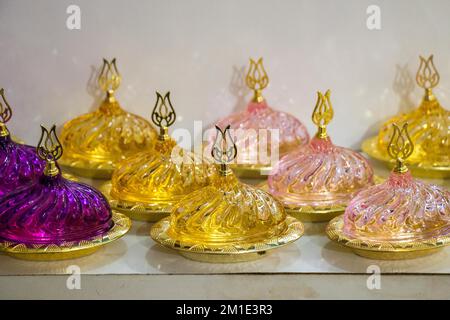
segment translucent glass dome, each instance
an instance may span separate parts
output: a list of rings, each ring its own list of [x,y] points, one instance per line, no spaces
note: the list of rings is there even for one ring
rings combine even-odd
[[[299,146],[307,144],[309,140],[309,136],[305,126],[296,118],[290,114],[272,109],[262,95],[262,90],[267,87],[269,81],[261,59],[256,62],[250,58],[250,66],[246,78],[246,82],[249,88],[254,91],[254,97],[248,104],[246,110],[232,114],[218,121],[216,125],[223,127],[230,125],[233,132],[233,137],[238,150],[237,164],[242,165],[270,165],[273,147],[278,147],[278,154],[283,155]],[[212,132],[209,140],[211,144],[215,138],[215,133]],[[272,134],[269,130],[278,130],[278,134]]]
[[[45,162],[38,157],[34,148],[29,146],[14,142],[6,126],[6,124],[11,117],[12,113],[11,109],[4,95],[4,89],[0,89],[0,95],[2,99],[0,102],[0,198],[6,194],[22,186],[36,182],[42,174]]]
[[[155,125],[160,127],[160,134],[154,149],[141,152],[120,163],[113,173],[111,195],[113,199],[131,203],[130,206],[140,205],[145,208],[165,211],[187,194],[208,184],[210,176],[215,167],[205,159],[179,147],[173,139],[167,135],[168,127],[174,123],[176,117],[170,99],[169,92],[164,97],[157,92],[157,99],[152,116]]]
[[[407,132],[407,124],[401,130],[396,126],[388,148],[389,155],[398,160],[397,164],[388,179],[383,183],[364,189],[351,201],[344,214],[344,227],[343,231],[349,238],[364,240],[377,241],[387,243],[412,243],[450,235],[450,193],[443,188],[414,179],[403,162],[413,153],[413,143]]]
[[[218,139],[214,145],[213,151],[214,159],[220,163],[210,185],[192,192],[177,203],[171,212],[168,229],[164,231],[170,241],[161,241],[160,235],[151,235],[162,244],[177,243],[183,248],[197,252],[245,253],[249,250],[267,250],[296,240],[302,235],[303,229],[301,223],[292,217],[288,217],[282,205],[266,192],[249,185],[243,184],[236,178],[227,164],[233,160],[237,151],[235,145],[230,146],[229,126],[223,131],[219,128]],[[159,229],[164,219],[153,228]],[[293,223],[300,225],[296,228],[292,227]]]
[[[99,85],[106,93],[106,97],[97,110],[80,116],[64,124],[61,134],[61,141],[64,147],[65,153],[60,164],[71,167],[80,167],[84,169],[107,169],[112,170],[118,162],[140,151],[149,149],[153,146],[157,136],[156,131],[147,120],[123,110],[114,96],[114,92],[119,86],[121,79],[116,67],[115,58],[110,62],[104,59],[103,69],[99,77]]]
[[[352,197],[363,188],[373,184],[373,171],[366,159],[358,153],[352,150],[334,145],[326,132],[326,126],[333,116],[333,110],[329,99],[330,91],[324,95],[318,92],[318,101],[313,113],[313,120],[320,130],[307,146],[300,147],[282,158],[269,176],[268,183],[270,193],[276,197],[288,208],[294,209],[309,208],[321,208],[337,206],[346,206]]]
[[[420,56],[420,64],[416,78],[418,85],[425,89],[425,94],[419,107],[411,112],[398,115],[390,119],[382,126],[378,136],[378,150],[387,158],[387,149],[390,139],[390,131],[393,123],[401,125],[408,122],[409,133],[414,144],[414,152],[408,160],[411,164],[422,166],[441,167],[450,166],[450,111],[443,108],[431,90],[439,83],[440,76],[433,63],[433,55],[426,59]]]
[[[38,146],[38,153],[41,159],[46,159],[46,164],[42,174],[36,183],[22,186],[0,198],[0,240],[26,244],[53,244],[58,245],[65,242],[80,242],[106,233],[113,227],[112,214],[108,202],[101,193],[88,185],[67,180],[61,176],[56,160],[61,156],[62,150],[55,133],[55,125],[49,132],[44,127],[41,140]]]

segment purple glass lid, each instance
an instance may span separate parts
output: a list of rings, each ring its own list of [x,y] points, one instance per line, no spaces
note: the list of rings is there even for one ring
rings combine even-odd
[[[37,149],[37,153],[41,159],[45,159],[45,167],[36,183],[22,186],[11,192],[0,199],[0,240],[28,244],[61,244],[65,242],[78,242],[105,234],[113,227],[112,214],[108,203],[104,196],[97,190],[85,184],[71,181],[62,177],[56,161],[62,154],[62,148],[56,136],[54,125],[49,131],[42,126],[42,134]]]
[[[0,198],[9,192],[15,190],[21,186],[33,183],[41,176],[46,163],[37,156],[35,148],[15,142],[12,140],[6,125],[7,121],[11,118],[12,111],[5,97],[3,87],[0,91],[0,95],[2,99],[0,102]]]

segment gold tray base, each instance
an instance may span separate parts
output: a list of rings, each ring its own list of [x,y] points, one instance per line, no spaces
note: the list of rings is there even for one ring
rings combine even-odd
[[[190,260],[201,262],[212,263],[232,263],[247,262],[257,260],[264,257],[268,255],[267,251],[261,251],[252,253],[234,254],[207,254],[179,251],[180,255]]]
[[[211,247],[194,243],[182,243],[178,240],[170,237],[167,232],[170,226],[170,222],[169,218],[165,218],[159,221],[151,227],[150,235],[154,241],[167,248],[175,250],[183,256],[189,259],[202,262],[215,263],[232,263],[250,261],[258,259],[267,255],[269,250],[275,249],[293,242],[300,238],[304,232],[304,228],[302,223],[293,217],[287,217],[286,221],[288,225],[286,232],[281,236],[272,238],[262,242],[241,244],[229,244],[225,247]]]
[[[450,236],[445,236],[433,239],[416,242],[402,243],[373,241],[367,240],[362,240],[350,238],[343,233],[343,225],[344,227],[343,214],[331,220],[326,229],[327,236],[333,241],[345,247],[349,248],[356,254],[366,258],[378,260],[400,260],[416,258],[435,253],[450,243]]]
[[[170,215],[171,207],[165,206],[154,206],[151,208],[146,207],[146,205],[142,203],[134,203],[115,199],[111,196],[111,192],[112,186],[111,181],[107,181],[100,186],[99,189],[102,193],[108,200],[111,207],[113,209],[127,215],[130,219],[137,221],[156,222]]]
[[[420,166],[412,164],[406,162],[409,169],[410,169],[414,176],[423,178],[446,179],[450,179],[450,164],[447,166],[434,166],[426,165]],[[392,169],[395,165],[395,161],[384,155],[378,148],[378,137],[374,136],[363,141],[361,148],[363,152],[367,154],[370,157],[385,164],[388,168]]]
[[[89,255],[100,249],[101,247],[118,239],[125,235],[131,227],[131,222],[129,218],[120,213],[113,211],[113,215],[112,218],[114,222],[113,228],[104,235],[95,238],[88,241],[83,241],[78,243],[70,242],[57,245],[34,245],[31,247],[20,244],[7,241],[0,242],[0,252],[18,259],[38,261],[48,261],[73,259]]]
[[[341,214],[345,211],[345,208],[339,208],[333,209],[331,208],[327,210],[305,211],[301,209],[296,210],[285,207],[287,213],[297,219],[303,222],[324,222],[329,221],[335,217]]]
[[[268,176],[272,169],[272,167],[270,166],[256,165],[237,165],[233,164],[235,165],[230,165],[235,175],[240,178],[249,179],[267,179]],[[262,171],[266,174],[262,174],[261,172]]]
[[[113,166],[106,168],[95,167],[94,165],[73,160],[71,161],[63,158],[58,161],[58,164],[63,168],[61,169],[66,170],[78,176],[87,178],[96,179],[110,179],[114,170]]]

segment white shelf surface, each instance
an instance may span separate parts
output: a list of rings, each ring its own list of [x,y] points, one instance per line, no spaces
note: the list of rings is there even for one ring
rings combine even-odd
[[[23,261],[0,254],[0,298],[173,298],[177,299],[196,298],[389,298],[450,298],[450,247],[430,256],[405,261],[386,261],[365,259],[340,246],[329,241],[324,232],[326,223],[305,223],[305,235],[295,243],[273,251],[264,258],[252,262],[229,264],[214,264],[192,261],[154,243],[149,236],[150,223],[134,222],[131,231],[123,238],[104,247],[90,256],[66,261],[42,262]],[[68,276],[67,267],[77,265],[81,271],[82,290],[69,290],[65,287]],[[381,290],[368,290],[366,283],[369,276],[368,266],[377,265],[381,271]],[[384,177],[388,172],[376,165],[376,172]],[[448,188],[448,181],[434,181],[443,184]]]

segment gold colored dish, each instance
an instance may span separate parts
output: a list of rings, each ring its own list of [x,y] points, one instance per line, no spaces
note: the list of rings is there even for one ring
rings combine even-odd
[[[241,244],[230,244],[226,246],[200,245],[195,242],[183,242],[171,237],[168,231],[170,227],[170,217],[166,217],[154,225],[151,229],[151,237],[157,242],[163,246],[170,249],[176,250],[182,255],[192,260],[216,263],[226,263],[250,261],[261,258],[267,254],[267,251],[281,247],[295,241],[302,236],[304,232],[304,228],[302,223],[296,219],[291,217],[286,218],[287,229],[281,234],[263,241],[248,242]]]
[[[329,221],[335,217],[338,216],[344,212],[347,206],[334,206],[322,207],[302,206],[300,207],[285,207],[286,212],[290,215],[301,221],[306,222],[322,222]],[[374,174],[374,182],[377,184],[382,182],[386,180]],[[258,187],[265,191],[268,191],[268,186],[267,181],[262,183]]]
[[[112,185],[111,181],[107,181],[100,186],[99,189],[105,196],[107,198],[112,209],[119,211],[125,214],[130,218],[137,221],[155,222],[169,215],[172,207],[174,203],[158,204],[160,203],[150,204],[142,202],[131,202],[124,200],[116,199],[111,196],[111,191]]]
[[[230,167],[233,171],[237,177],[240,177],[248,179],[267,179],[267,178],[270,173],[272,169],[272,166],[262,165],[254,164],[256,165],[247,165],[231,164]]]
[[[160,133],[154,149],[138,153],[119,164],[113,174],[111,183],[103,186],[104,194],[109,198],[111,207],[128,215],[133,219],[154,222],[168,215],[174,205],[186,195],[193,191],[205,186],[209,183],[209,176],[214,172],[214,167],[210,161],[179,147],[176,143],[168,134],[168,128],[175,122],[176,116],[175,112],[170,101],[170,92],[163,96],[158,93],[156,103],[152,113],[152,120],[160,129]]]
[[[350,202],[343,215],[335,218],[327,225],[326,233],[331,240],[351,249],[357,254],[372,259],[409,259],[433,253],[445,246],[450,244],[450,193],[441,187],[423,182],[414,178],[405,163],[408,158],[414,151],[414,145],[407,131],[408,124],[404,124],[401,128],[394,124],[394,132],[391,136],[387,151],[391,158],[396,159],[396,164],[387,180],[380,184],[373,185],[360,191]]]
[[[424,89],[425,93],[418,108],[410,112],[397,115],[383,124],[379,132],[378,136],[370,138],[364,141],[362,147],[363,151],[373,158],[393,167],[395,161],[390,158],[387,152],[387,148],[390,141],[390,129],[394,123],[401,125],[408,123],[409,133],[414,144],[414,151],[408,159],[407,163],[412,172],[416,175],[421,177],[436,178],[450,178],[450,111],[443,108],[433,93],[432,89],[438,85],[440,78],[439,74],[434,65],[433,60],[433,54],[428,59],[420,57],[420,65],[416,77],[416,81],[419,86]]]
[[[411,259],[435,253],[450,243],[450,236],[443,236],[422,241],[410,242],[400,242],[378,241],[362,240],[349,237],[343,232],[344,224],[344,219],[342,215],[332,219],[326,229],[326,233],[330,240],[337,242],[339,244],[349,248],[355,253],[359,255],[370,259],[391,260]]]
[[[327,133],[327,126],[332,119],[334,114],[330,99],[330,90],[323,94],[318,91],[318,99],[311,118],[318,128],[316,135],[311,139],[308,145],[300,147],[281,158],[268,178],[267,187],[268,192],[282,203],[289,214],[304,221],[316,222],[327,221],[343,212],[351,198],[362,189],[374,183],[374,177],[373,170],[367,160],[359,153],[353,150],[335,145]]]
[[[267,251],[283,246],[300,238],[304,232],[302,223],[294,218],[288,216],[280,203],[264,191],[242,183],[237,179],[228,165],[236,157],[237,149],[232,140],[228,127],[223,131],[217,126],[218,135],[212,149],[212,155],[218,166],[210,184],[187,195],[174,206],[169,217],[158,222],[152,227],[150,235],[156,242],[165,247],[173,249],[189,259],[207,262],[236,262],[252,260],[264,256]]]
[[[105,245],[119,239],[127,233],[131,227],[131,220],[126,216],[120,213],[113,211],[112,219],[115,225],[106,234],[87,241],[77,242],[68,242],[57,245],[39,245],[27,246],[23,244],[8,241],[0,242],[0,251],[12,257],[24,260],[47,261],[73,259],[89,255],[98,250]]]
[[[64,124],[61,134],[61,139],[65,152],[59,163],[64,168],[71,171],[77,175],[90,178],[109,179],[118,162],[122,161],[140,151],[151,149],[156,139],[156,131],[147,120],[123,110],[114,95],[121,82],[121,77],[117,70],[115,58],[110,62],[104,59],[102,69],[98,79],[99,85],[106,93],[106,97],[97,110],[80,116]]]
[[[450,166],[435,166],[425,163],[415,164],[407,161],[406,163],[410,169],[414,176],[425,178],[450,179]],[[380,152],[378,144],[378,137],[374,136],[365,140],[362,145],[362,151],[372,158],[378,161],[382,162],[391,169],[394,168],[396,162],[392,159],[387,154]]]
[[[239,177],[251,179],[267,178],[274,162],[278,161],[279,157],[300,146],[307,144],[309,140],[309,135],[304,125],[296,118],[290,114],[285,112],[279,111],[271,107],[261,93],[269,85],[269,79],[263,64],[262,57],[257,60],[250,59],[250,64],[245,79],[245,83],[249,89],[253,90],[253,99],[247,104],[247,108],[241,112],[237,112],[219,120],[217,124],[220,127],[225,127],[230,124],[232,130],[231,134],[235,141],[238,151],[238,155],[234,163],[229,165]],[[208,136],[208,141],[211,146],[215,138],[215,134],[213,130]]]

